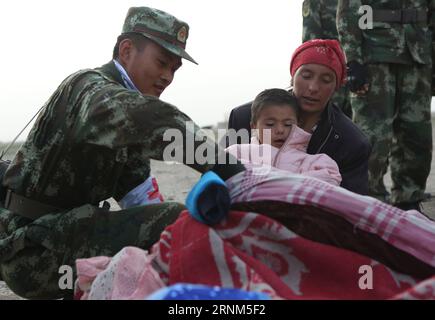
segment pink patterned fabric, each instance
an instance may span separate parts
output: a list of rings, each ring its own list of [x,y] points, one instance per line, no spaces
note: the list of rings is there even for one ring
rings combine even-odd
[[[75,290],[75,298],[85,300],[141,300],[155,291],[165,286],[157,273],[153,268],[151,264],[153,256],[141,249],[133,247],[126,247],[112,258],[103,256],[76,260],[77,274],[77,278]]]
[[[376,235],[395,247],[434,267],[435,267],[435,223],[417,211],[406,211],[393,207],[373,198],[356,194],[342,188],[333,186],[324,182],[306,177],[289,174],[285,174],[281,171],[260,166],[249,166],[247,170],[229,179],[227,183],[233,203],[243,202],[274,201],[314,207],[344,219],[353,225],[355,229],[359,229]]]

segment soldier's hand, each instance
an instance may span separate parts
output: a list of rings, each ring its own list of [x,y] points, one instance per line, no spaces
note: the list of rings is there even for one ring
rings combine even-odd
[[[356,61],[350,61],[347,65],[347,72],[348,76],[347,83],[350,91],[360,95],[366,94],[369,88],[368,79],[368,75],[367,66],[360,63]]]

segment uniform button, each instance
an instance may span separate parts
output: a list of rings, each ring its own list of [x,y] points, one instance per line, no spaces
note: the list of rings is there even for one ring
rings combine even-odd
[[[337,133],[334,137],[335,139],[339,139],[339,135]]]

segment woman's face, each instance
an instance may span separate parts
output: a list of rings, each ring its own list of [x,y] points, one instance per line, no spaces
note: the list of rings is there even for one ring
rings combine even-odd
[[[324,110],[328,102],[335,92],[336,84],[336,76],[334,71],[328,67],[318,64],[304,64],[296,72],[293,79],[293,91],[295,95],[300,103],[302,113],[319,114]]]

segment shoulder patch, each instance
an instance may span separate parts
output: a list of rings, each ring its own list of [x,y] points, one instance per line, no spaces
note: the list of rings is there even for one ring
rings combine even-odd
[[[178,31],[177,36],[177,40],[183,43],[186,43],[187,35],[187,28],[184,26],[182,26]]]

